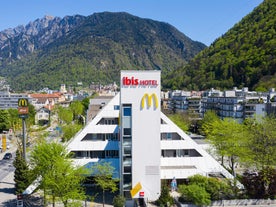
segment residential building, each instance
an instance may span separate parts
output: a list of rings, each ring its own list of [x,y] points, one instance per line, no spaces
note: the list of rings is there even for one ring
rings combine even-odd
[[[216,112],[218,116],[222,118],[229,117],[233,118],[241,122],[246,118],[251,117],[255,115],[260,116],[266,116],[266,105],[267,101],[268,93],[261,93],[252,91],[248,91],[248,88],[244,88],[240,90],[234,87],[233,90],[227,90],[223,92],[211,89],[210,91],[204,91],[202,99],[202,110],[204,114],[207,110],[212,110]]]
[[[18,107],[18,99],[22,99],[23,98],[29,100],[30,103],[32,101],[28,95],[29,94],[21,93],[12,93],[7,90],[5,91],[0,91],[0,109],[17,109]]]
[[[94,118],[103,107],[116,95],[114,93],[114,96],[99,96],[92,99],[90,99],[89,107],[86,114],[87,120],[85,121],[88,121]]]
[[[56,92],[51,94],[37,93],[29,94],[29,95],[32,99],[32,106],[33,104],[36,110],[37,110],[43,107],[45,107],[51,110],[52,110],[55,104],[65,102],[65,97],[62,93],[58,92]]]
[[[179,90],[170,92],[170,96],[168,100],[166,100],[168,103],[168,109],[174,112],[186,112],[194,117],[198,117],[199,118],[203,117],[207,110],[211,110],[215,111],[217,115],[221,118],[230,117],[235,119],[241,122],[246,118],[256,116],[266,116],[267,114],[274,113],[273,104],[270,102],[275,102],[276,93],[273,88],[268,91],[270,92],[262,92],[248,91],[247,87],[240,89],[235,87],[231,90],[227,90],[223,91],[212,89],[201,92],[191,91],[179,91]]]
[[[47,108],[43,107],[41,108],[36,111],[35,118],[35,123],[38,124],[42,125],[49,124],[50,122],[50,110]]]

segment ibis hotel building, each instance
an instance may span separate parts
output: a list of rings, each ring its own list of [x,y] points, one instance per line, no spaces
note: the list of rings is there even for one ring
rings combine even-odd
[[[114,176],[120,179],[120,190],[123,195],[128,198],[136,198],[143,197],[149,201],[154,201],[159,198],[161,191],[161,180],[183,180],[190,176],[197,174],[208,176],[213,175],[217,175],[229,178],[233,178],[231,174],[226,170],[210,155],[199,145],[195,142],[166,116],[160,111],[160,94],[161,92],[160,71],[121,71],[121,81],[120,92],[104,106],[94,118],[88,122],[84,128],[74,137],[68,145],[68,149],[75,154],[74,162],[79,165],[90,167],[96,163],[103,162],[109,162],[114,167],[115,171]]]

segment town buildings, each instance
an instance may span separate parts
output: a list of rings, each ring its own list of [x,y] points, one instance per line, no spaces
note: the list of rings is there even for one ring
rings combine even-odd
[[[227,90],[223,91],[212,89],[200,92],[180,91],[172,91],[169,95],[167,108],[174,112],[185,112],[196,115],[202,118],[206,112],[206,111],[211,110],[215,111],[217,115],[221,118],[230,117],[239,120],[240,122],[249,117],[253,117],[255,115],[260,116],[264,116],[273,113],[275,114],[275,106],[274,102],[276,93],[274,88],[267,92],[262,92],[248,91],[248,88],[237,89],[236,87],[231,90]]]

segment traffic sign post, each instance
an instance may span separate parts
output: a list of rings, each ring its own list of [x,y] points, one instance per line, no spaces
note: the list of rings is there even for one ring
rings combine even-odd
[[[20,98],[22,99],[18,99],[18,114],[21,119],[22,117],[22,134],[23,138],[22,142],[23,148],[23,157],[26,162],[26,124],[25,120],[28,116],[29,111],[28,104],[28,99],[24,98]]]

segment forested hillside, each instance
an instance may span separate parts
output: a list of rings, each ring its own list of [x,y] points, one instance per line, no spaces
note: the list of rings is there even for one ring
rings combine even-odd
[[[264,0],[264,2],[254,9],[250,14],[245,17],[226,33],[215,41],[212,45],[199,53],[187,66],[181,67],[169,75],[164,81],[163,86],[167,88],[176,88],[202,90],[202,89],[215,88],[228,89],[234,86],[239,87],[248,87],[250,89],[263,91],[276,86],[276,0]]]
[[[167,23],[160,22],[148,19],[144,19],[125,13],[117,13],[105,12],[103,13],[96,13],[87,17],[79,16],[62,19],[54,18],[42,21],[36,21],[35,28],[30,29],[22,28],[18,31],[14,32],[10,42],[18,46],[4,48],[0,68],[0,75],[6,78],[12,89],[17,90],[36,90],[46,87],[57,89],[62,83],[68,86],[74,86],[78,82],[82,82],[86,87],[93,82],[97,82],[103,84],[116,82],[119,83],[120,70],[161,70],[164,77],[169,71],[173,71],[182,65],[184,65],[203,49],[207,46],[203,44],[192,40]],[[9,39],[7,34],[3,40],[6,46]],[[38,30],[40,22],[43,23],[43,30]],[[12,54],[13,59],[7,54]],[[15,55],[19,51],[25,51]]]

